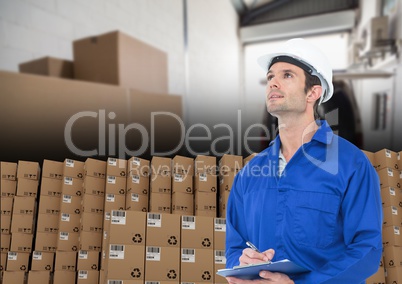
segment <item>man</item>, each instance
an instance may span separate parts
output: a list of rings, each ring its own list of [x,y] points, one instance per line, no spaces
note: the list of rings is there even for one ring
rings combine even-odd
[[[284,259],[288,259],[311,271],[297,275],[288,275],[264,271],[260,273],[261,280],[253,280],[258,283],[334,283],[339,284],[364,283],[366,278],[378,271],[382,250],[382,211],[378,176],[365,155],[354,145],[334,134],[326,121],[315,121],[315,112],[317,105],[330,99],[333,93],[332,78],[332,70],[327,58],[318,49],[302,39],[291,39],[275,53],[261,57],[258,62],[267,73],[266,103],[268,112],[278,118],[279,134],[267,149],[261,152],[248,163],[236,177],[229,198],[227,212],[226,253],[227,267],[257,263],[270,260],[276,261]],[[228,283],[254,283],[253,281],[227,277]],[[246,246],[248,240],[262,252],[260,253]]]

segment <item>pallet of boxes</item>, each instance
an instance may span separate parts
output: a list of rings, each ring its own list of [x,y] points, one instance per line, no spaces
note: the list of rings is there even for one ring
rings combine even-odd
[[[389,283],[398,283],[402,282],[402,211],[401,167],[401,152],[398,153],[387,149],[383,149],[376,152],[363,151],[367,156],[376,170],[379,176],[383,209],[383,257],[378,272],[366,280],[368,284]]]

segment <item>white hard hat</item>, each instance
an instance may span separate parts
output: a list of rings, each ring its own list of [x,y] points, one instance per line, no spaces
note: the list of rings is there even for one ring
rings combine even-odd
[[[279,48],[277,52],[272,53],[262,56],[257,59],[258,64],[267,72],[273,63],[278,62],[286,62],[291,63],[300,67],[312,75],[316,76],[320,79],[323,90],[319,103],[328,101],[333,96],[332,71],[331,64],[326,56],[318,48],[301,38],[297,38],[286,41],[283,46]]]

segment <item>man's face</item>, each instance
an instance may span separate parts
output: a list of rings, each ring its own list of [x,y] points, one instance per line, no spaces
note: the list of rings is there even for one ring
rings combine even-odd
[[[283,62],[278,62],[273,64],[267,74],[266,103],[268,112],[275,116],[278,116],[282,114],[291,112],[296,113],[301,113],[305,111],[306,107],[306,93],[304,92],[305,82],[305,75],[303,69],[292,64]]]

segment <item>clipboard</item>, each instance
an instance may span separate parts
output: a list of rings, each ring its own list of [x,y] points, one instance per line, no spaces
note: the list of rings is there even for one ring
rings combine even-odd
[[[261,262],[263,263],[236,266],[232,268],[224,269],[219,269],[216,273],[221,276],[225,277],[232,276],[240,279],[249,280],[261,279],[259,272],[264,270],[274,272],[278,272],[286,274],[290,276],[291,275],[297,274],[305,272],[309,272],[309,270],[303,267],[296,264],[288,259],[278,261],[274,262]]]

